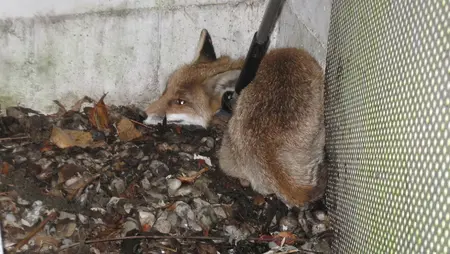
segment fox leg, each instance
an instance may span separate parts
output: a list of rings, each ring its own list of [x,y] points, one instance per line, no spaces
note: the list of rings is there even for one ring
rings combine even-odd
[[[229,137],[227,133],[225,133],[222,140],[222,144],[218,154],[219,160],[219,165],[222,171],[226,174],[232,177],[239,179],[240,183],[243,187],[247,187],[251,184],[247,179],[246,175],[244,174],[244,170],[240,164],[238,164],[233,153],[232,152],[229,140]]]

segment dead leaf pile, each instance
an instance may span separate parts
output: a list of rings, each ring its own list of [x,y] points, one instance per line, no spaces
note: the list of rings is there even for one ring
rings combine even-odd
[[[97,147],[104,146],[105,142],[102,140],[98,140],[93,136],[92,132],[69,129],[63,129],[56,126],[53,126],[50,138],[51,142],[58,147],[63,149],[71,147]],[[89,122],[99,133],[103,133],[106,135],[110,134],[111,119],[115,119],[115,117],[109,117],[108,108],[104,101],[107,94],[105,93],[95,105],[95,106],[86,110]],[[136,128],[134,123],[129,119],[123,116],[121,116],[119,121],[116,124],[117,134],[119,139],[124,142],[131,141],[142,137],[142,133]],[[76,113],[81,110],[82,103],[91,102],[94,101],[90,98],[86,96],[78,101],[72,107],[68,112],[63,105],[57,100],[53,101],[59,106],[59,112],[53,116],[61,117],[64,116],[68,116],[69,112]],[[48,146],[44,149],[50,149]]]
[[[59,112],[49,116],[29,116],[31,111],[17,108],[8,109],[8,113],[18,118],[0,120],[0,215],[5,248],[8,252],[27,253],[180,253],[262,253],[271,254],[312,252],[327,253],[322,238],[330,227],[326,213],[295,213],[275,204],[273,200],[253,192],[251,188],[243,188],[237,179],[226,176],[219,170],[217,154],[224,129],[213,126],[207,130],[201,130],[169,125],[160,127],[144,126],[142,110],[128,106],[106,105],[104,94],[98,102],[86,97],[67,109],[58,101]],[[23,124],[32,127],[41,121],[45,123],[35,130],[38,134],[45,130],[41,138],[31,139]],[[15,137],[2,138],[14,132]]]

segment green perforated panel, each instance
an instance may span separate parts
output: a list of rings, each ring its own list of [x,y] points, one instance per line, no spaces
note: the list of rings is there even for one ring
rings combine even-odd
[[[327,150],[330,161],[330,175],[327,202],[336,236],[332,246],[334,253],[450,253],[450,54],[450,0],[407,1],[393,0],[360,1],[336,0],[333,3],[329,37],[326,76],[326,100]]]

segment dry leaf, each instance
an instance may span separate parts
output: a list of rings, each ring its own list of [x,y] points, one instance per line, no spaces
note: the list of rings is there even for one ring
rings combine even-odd
[[[261,235],[259,238],[259,240],[267,242],[273,242],[277,244],[279,247],[283,242],[283,246],[285,244],[291,245],[300,239],[297,236],[291,232],[284,231],[274,235]]]
[[[79,112],[83,103],[87,102],[92,103],[95,101],[93,100],[87,96],[84,96],[83,98],[79,100],[72,106],[70,110],[67,110],[62,103],[61,103],[57,100],[53,100],[53,101],[58,107],[59,108],[57,113],[56,114],[52,114],[52,116],[60,117],[65,115],[69,113],[70,112]]]
[[[113,166],[113,170],[118,171],[122,171],[126,170],[126,163],[122,161],[118,161],[114,163]]]
[[[54,126],[52,132],[50,139],[51,142],[60,148],[66,148],[75,146],[84,147],[92,146],[90,147],[96,147],[104,145],[104,141],[96,142],[93,141],[92,136],[90,132],[86,132],[74,130],[67,130]]]
[[[152,227],[151,225],[146,223],[146,225],[145,223],[142,227],[142,231],[145,232],[149,232]]]
[[[122,118],[120,122],[117,125],[118,134],[120,139],[121,140],[127,142],[125,141],[130,141],[134,139],[138,138],[142,136],[142,133],[138,130],[136,129],[134,125],[130,120],[126,118]]]
[[[168,204],[166,207],[167,210],[171,211],[175,211],[176,207],[176,203],[175,202],[171,204]]]
[[[9,164],[7,162],[3,162],[2,164],[1,173],[5,175],[7,175],[9,171]]]
[[[53,100],[53,101],[59,108],[57,113],[53,115],[55,116],[60,117],[67,113],[67,111],[65,107],[57,100]]]
[[[90,123],[96,128],[101,131],[105,130],[109,130],[109,126],[108,111],[106,105],[103,100],[107,94],[106,92],[96,104],[94,108],[90,109],[88,114]]]
[[[63,193],[60,189],[56,188],[52,188],[54,189],[51,189],[45,194],[52,197],[63,198],[64,198],[64,194]]]
[[[49,236],[43,235],[37,235],[33,238],[37,246],[41,247],[48,246],[52,246],[56,248],[60,247],[61,243],[60,240],[57,239]]]
[[[93,141],[92,136],[89,132],[76,131],[70,130],[64,130],[58,127],[54,126],[52,130],[52,134],[50,140],[50,141],[56,145],[61,148],[66,148],[74,146],[81,146],[85,147],[86,146]]]
[[[261,206],[266,203],[264,196],[260,195],[256,195],[258,196],[255,196],[253,203],[253,204],[257,206]]]
[[[260,241],[269,242],[273,241],[274,237],[270,235],[262,235],[258,238]]]
[[[182,132],[182,127],[177,125],[175,128],[177,134],[181,134]]]
[[[56,234],[58,237],[65,238],[71,237],[75,231],[77,226],[75,222],[71,222],[67,223],[58,223],[56,226]]]
[[[82,109],[81,108],[82,104],[86,102],[91,103],[95,102],[94,101],[94,100],[87,96],[84,96],[83,98],[78,101],[72,106],[71,111],[78,112]]]
[[[100,176],[100,174],[97,174],[91,177],[86,175],[85,175],[80,178],[74,179],[76,178],[71,178],[75,180],[70,182],[66,180],[66,184],[64,186],[64,190],[68,193],[67,198],[69,201],[72,200],[82,193],[85,187],[87,186]]]
[[[281,240],[282,242],[284,237],[285,239],[284,245],[285,244],[291,245],[293,244],[298,240],[297,236],[291,232],[284,231],[279,233],[273,238],[275,238],[275,242],[279,245],[281,244]]]
[[[202,169],[192,176],[187,177],[183,176],[178,177],[176,178],[182,182],[188,183],[192,183],[205,172],[209,169],[206,167]]]
[[[44,141],[43,145],[40,150],[42,152],[50,151],[52,150],[52,146],[51,145],[48,141]]]
[[[83,174],[81,173],[87,170],[86,169],[82,167],[75,164],[69,163],[67,164],[65,164],[58,169],[58,184],[61,184],[65,182],[71,178],[79,174]]]

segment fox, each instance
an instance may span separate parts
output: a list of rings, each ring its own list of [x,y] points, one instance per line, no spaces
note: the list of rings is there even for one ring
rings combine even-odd
[[[328,173],[325,163],[324,84],[324,71],[316,59],[304,49],[291,47],[270,49],[263,58],[253,80],[240,93],[232,106],[232,113],[227,122],[217,155],[219,167],[226,175],[239,179],[240,184],[245,187],[250,187],[256,192],[266,196],[275,194],[277,198],[289,207],[302,207],[323,197],[326,189]],[[149,105],[146,112],[148,116],[144,123],[149,124],[162,121],[165,116],[168,123],[172,122],[184,125],[197,125],[207,128],[221,106],[221,97],[225,91],[233,91],[244,64],[244,58],[233,59],[228,56],[216,57],[214,45],[207,30],[203,28],[197,47],[196,56],[192,62],[181,67],[173,72],[160,99]]]
[[[220,168],[228,175],[239,179],[243,186],[251,186],[253,190],[263,195],[274,194],[289,207],[303,207],[322,198],[325,192],[328,174],[325,162],[324,86],[324,71],[316,59],[304,49],[291,47],[271,49],[263,58],[253,80],[241,92],[233,106],[233,112],[224,134],[218,156]]]
[[[148,115],[143,123],[147,125],[156,125],[166,119],[167,124],[190,125],[207,129],[216,118],[221,108],[223,94],[227,91],[234,91],[235,81],[239,76],[244,63],[244,59],[233,60],[230,56],[217,57],[213,46],[211,37],[207,29],[202,29],[197,45],[195,57],[190,63],[184,64],[175,70],[168,78],[166,86],[160,97],[149,105],[144,112]]]

